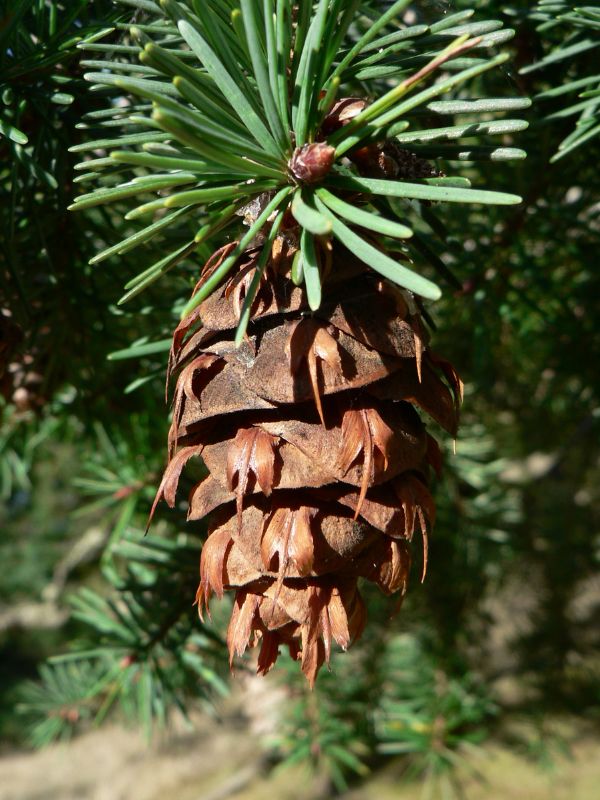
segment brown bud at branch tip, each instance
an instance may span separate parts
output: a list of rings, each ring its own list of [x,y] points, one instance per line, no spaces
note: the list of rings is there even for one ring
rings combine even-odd
[[[320,182],[330,170],[334,162],[335,148],[323,142],[303,145],[295,150],[289,162],[289,168],[291,173],[298,182],[310,184]]]

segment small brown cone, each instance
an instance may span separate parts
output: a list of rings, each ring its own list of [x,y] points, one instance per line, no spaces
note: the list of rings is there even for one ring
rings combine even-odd
[[[227,639],[231,660],[253,645],[259,646],[258,672],[267,673],[284,645],[297,660],[312,686],[334,643],[345,650],[361,635],[367,617],[358,586],[359,579],[375,582],[386,594],[406,593],[410,563],[409,544],[417,527],[423,536],[426,566],[427,538],[436,514],[427,485],[430,467],[440,470],[440,450],[426,430],[418,409],[455,435],[462,387],[453,367],[431,353],[412,299],[358,264],[344,248],[333,248],[331,271],[320,310],[309,314],[303,291],[292,284],[289,273],[294,252],[293,237],[278,238],[258,294],[245,343],[238,349],[233,342],[247,276],[258,258],[255,250],[240,259],[232,278],[178,326],[173,339],[169,369],[177,374],[169,451],[170,460],[156,497],[173,504],[180,475],[189,457],[202,456],[210,475],[191,489],[188,517],[193,521],[211,513],[210,531],[202,552],[197,600],[202,614],[213,594],[235,593]],[[233,248],[230,244],[212,257],[203,272],[203,281]]]

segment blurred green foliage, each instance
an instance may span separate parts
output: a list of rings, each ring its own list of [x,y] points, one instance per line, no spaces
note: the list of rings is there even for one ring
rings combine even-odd
[[[382,598],[368,595],[371,624],[360,647],[333,662],[333,673],[323,675],[310,695],[291,668],[276,676],[287,700],[279,707],[279,733],[266,742],[277,761],[312,763],[339,790],[390,754],[403,754],[409,770],[434,782],[449,780],[462,751],[480,743],[514,712],[537,715],[551,709],[597,718],[600,708],[598,647],[600,531],[600,401],[598,385],[600,277],[596,264],[600,233],[597,47],[600,31],[595,9],[561,2],[503,4],[487,0],[476,11],[500,18],[516,30],[513,65],[486,79],[488,92],[534,97],[528,132],[506,135],[501,144],[526,149],[527,161],[510,164],[461,160],[462,174],[525,197],[515,209],[444,207],[436,251],[457,279],[432,308],[435,349],[456,364],[467,384],[463,427],[455,448],[447,441],[444,476],[435,488],[439,509],[427,580],[419,587],[416,576],[401,616]],[[151,535],[144,537],[146,519],[163,462],[168,421],[163,402],[166,342],[199,263],[194,258],[126,306],[116,306],[122,284],[149,263],[144,247],[92,269],[88,259],[130,231],[123,219],[97,208],[72,216],[65,210],[76,192],[71,147],[98,133],[108,94],[85,87],[76,45],[143,11],[143,2],[115,7],[108,1],[23,0],[0,3],[0,280],[3,341],[11,347],[10,367],[1,381],[0,480],[3,573],[0,582],[1,725],[7,737],[28,737],[37,747],[117,710],[150,729],[177,708],[184,713],[196,699],[208,704],[228,690],[222,635],[226,609],[215,607],[214,619],[200,624],[193,606],[202,526],[188,531],[182,506],[166,514],[159,508]],[[458,0],[414,5],[429,18],[472,7]],[[14,322],[23,330],[21,342],[11,332]],[[102,42],[116,42],[120,28]]]

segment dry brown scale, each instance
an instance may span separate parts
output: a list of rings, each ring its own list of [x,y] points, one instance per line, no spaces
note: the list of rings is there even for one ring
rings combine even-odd
[[[275,663],[281,646],[286,645],[312,685],[322,664],[329,659],[333,640],[344,650],[361,634],[367,617],[358,587],[359,579],[375,582],[387,595],[406,592],[410,563],[409,543],[418,526],[424,541],[424,571],[427,563],[427,537],[436,512],[428,487],[428,472],[442,468],[439,448],[415,409],[419,409],[455,436],[462,385],[452,366],[431,352],[414,297],[378,277],[341,246],[321,239],[318,250],[325,294],[319,311],[309,311],[304,290],[291,281],[291,269],[298,242],[292,216],[275,242],[255,300],[246,340],[236,349],[234,337],[245,295],[253,279],[262,247],[260,241],[240,259],[227,282],[180,323],[174,334],[168,373],[177,373],[169,442],[169,461],[153,507],[162,499],[173,507],[180,475],[190,457],[201,456],[210,474],[190,491],[188,519],[196,521],[210,514],[209,534],[202,551],[197,599],[201,616],[212,595],[234,592],[235,600],[227,638],[231,658],[259,644],[258,671],[265,674]],[[364,148],[353,156],[362,174],[432,173],[430,164],[402,156],[388,142]],[[305,181],[329,159],[326,144],[296,151],[289,172]],[[344,124],[364,107],[364,102],[349,98],[335,105],[323,129],[324,135]],[[198,289],[237,245],[235,241],[218,250],[205,265]]]

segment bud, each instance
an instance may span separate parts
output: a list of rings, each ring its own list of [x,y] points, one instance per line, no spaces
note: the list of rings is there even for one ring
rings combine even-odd
[[[321,128],[321,133],[324,137],[330,135],[349,123],[352,119],[364,110],[368,104],[366,100],[361,98],[347,97],[339,100],[333,105],[323,121]]]
[[[330,170],[334,162],[335,148],[323,142],[312,143],[296,148],[289,162],[289,170],[297,181],[301,183],[316,183],[323,179]]]

